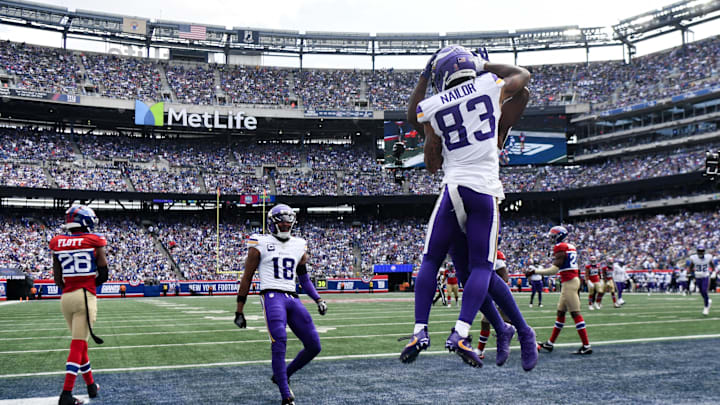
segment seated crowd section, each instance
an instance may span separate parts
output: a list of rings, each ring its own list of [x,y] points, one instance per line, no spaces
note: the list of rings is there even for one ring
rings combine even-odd
[[[409,169],[402,172],[403,183],[396,182],[394,174],[376,161],[373,151],[337,144],[251,143],[167,139],[129,138],[114,136],[72,135],[43,130],[0,128],[0,186],[114,191],[197,193],[214,193],[219,187],[221,194],[309,195],[313,196],[364,195],[438,194],[442,173],[433,175],[423,169]],[[502,166],[500,173],[506,192],[557,191],[695,172],[704,168],[704,150],[720,148],[719,142],[680,146],[660,151],[650,150],[632,155],[624,155],[580,165]]]
[[[215,222],[212,218],[168,217],[151,221],[125,217],[100,211],[100,224],[96,230],[107,237],[111,280],[171,280],[234,279],[243,267],[247,249],[246,239],[252,234],[262,232],[247,219],[221,224],[219,230],[220,254],[216,257],[217,241]],[[574,220],[564,224],[569,230],[568,240],[577,246],[582,267],[595,255],[602,264],[616,259],[627,264],[630,269],[654,268],[665,269],[682,268],[698,241],[705,243],[706,249],[714,255],[720,247],[720,230],[715,225],[720,219],[717,210]],[[422,257],[427,218],[413,217],[380,220],[372,218],[357,218],[342,221],[328,216],[301,216],[293,232],[308,241],[309,267],[313,275],[329,277],[356,277],[359,272],[371,269],[373,264],[409,263],[419,267]],[[40,279],[52,279],[50,252],[47,245],[52,236],[60,232],[60,218],[26,213],[19,217],[4,214],[0,216],[5,236],[0,251],[0,266],[18,266]],[[546,219],[535,217],[511,217],[502,219],[502,241],[499,249],[505,254],[511,273],[520,273],[532,264],[550,266],[548,254],[553,245],[545,235],[553,223]]]
[[[336,69],[300,69],[257,66],[177,63],[170,61],[62,50],[4,41],[0,43],[0,77],[5,77],[9,87],[69,94],[93,95],[132,100],[167,101],[205,105],[255,105],[260,107],[352,110],[356,109],[403,110],[419,76],[419,70],[382,69],[378,70]],[[625,106],[647,100],[655,100],[717,84],[720,76],[720,37],[716,36],[635,58],[631,64],[615,61],[527,66],[533,74],[530,105],[542,106],[572,103],[590,103],[596,110]]]

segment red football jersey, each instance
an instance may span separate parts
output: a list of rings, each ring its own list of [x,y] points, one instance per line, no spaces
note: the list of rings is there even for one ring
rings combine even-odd
[[[589,275],[589,278],[591,282],[596,283],[600,281],[599,266],[596,264],[585,265],[586,273],[586,275]]]
[[[103,247],[107,245],[105,237],[101,235],[88,233],[79,233],[81,234],[63,235],[55,236],[50,242],[49,246],[55,256],[59,261],[62,272],[62,277],[65,285],[63,289],[63,293],[69,292],[83,288],[92,294],[96,294],[95,280],[97,273],[97,264],[95,254],[95,249],[99,247]]]
[[[602,276],[604,280],[612,280],[613,278],[613,272],[611,268],[608,266],[606,265],[602,267]]]
[[[569,243],[562,242],[555,245],[552,253],[565,252],[565,259],[559,270],[561,282],[565,282],[571,280],[572,278],[579,277],[579,269],[577,263],[577,252],[575,246]]]
[[[455,268],[449,268],[445,270],[445,272],[447,284],[458,284],[458,280]]]

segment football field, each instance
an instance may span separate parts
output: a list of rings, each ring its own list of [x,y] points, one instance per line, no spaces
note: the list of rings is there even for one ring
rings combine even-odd
[[[577,357],[570,353],[581,345],[570,315],[552,353],[541,353],[536,369],[526,374],[520,366],[519,346],[515,339],[510,359],[504,367],[494,366],[494,337],[490,338],[484,368],[472,369],[444,350],[444,342],[458,315],[459,308],[434,306],[430,320],[431,347],[409,366],[396,360],[406,341],[397,340],[411,333],[413,326],[413,297],[412,293],[325,295],[330,310],[321,318],[312,302],[303,296],[320,334],[323,350],[315,360],[291,378],[291,386],[299,404],[577,403],[720,403],[720,309],[711,308],[710,316],[701,316],[702,300],[698,294],[688,297],[663,294],[624,294],[626,304],[620,309],[613,308],[610,298],[605,296],[603,309],[591,312],[582,306],[594,355]],[[100,396],[91,403],[219,403],[260,404],[280,402],[276,386],[271,383],[270,346],[258,297],[251,295],[246,306],[248,329],[240,330],[233,323],[235,298],[219,297],[172,297],[98,300],[98,319],[94,330],[106,342],[102,346],[90,341],[89,355],[96,380],[101,386]],[[62,386],[70,336],[56,300],[0,304],[0,404],[55,403]],[[552,331],[558,294],[544,294],[544,308],[528,308],[529,294],[516,294],[520,307],[541,341],[547,339]],[[301,348],[299,341],[288,331],[288,362]],[[78,377],[74,393],[85,394],[82,378]],[[479,329],[479,318],[471,330],[475,345]]]

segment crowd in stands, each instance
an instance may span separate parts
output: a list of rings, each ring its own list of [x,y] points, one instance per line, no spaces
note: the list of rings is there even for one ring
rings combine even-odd
[[[152,170],[141,168],[135,168],[127,172],[136,191],[141,192],[148,192],[163,193],[167,192],[178,193],[201,193],[201,188],[199,181],[199,173],[193,169],[175,170],[169,170],[165,169],[157,170]]]
[[[203,175],[206,187],[209,193],[215,192],[219,187],[221,194],[254,194],[259,195],[264,193],[270,194],[270,186],[266,177],[260,178],[256,177],[254,172],[248,172],[234,167],[234,169],[221,172],[205,172]]]
[[[338,194],[337,188],[337,176],[335,172],[329,171],[321,171],[305,172],[298,170],[290,171],[278,171],[274,178],[278,195],[316,195],[333,196]]]
[[[291,70],[271,67],[229,66],[219,66],[218,70],[220,75],[220,87],[226,96],[226,101],[230,104],[245,104],[285,106],[291,104],[290,96],[291,78],[292,74]]]
[[[57,134],[52,131],[31,129],[29,128],[0,128],[0,160],[20,160],[39,161],[62,160],[72,160],[74,157],[74,152],[68,137]]]
[[[145,280],[151,278],[159,280],[177,279],[166,256],[155,247],[152,237],[142,226],[126,218],[101,215],[100,224],[92,231],[104,235],[109,243],[106,249],[109,267],[109,280]],[[50,216],[45,214],[16,216],[4,214],[0,216],[0,225],[5,236],[0,243],[0,267],[10,267],[19,268],[29,273],[36,279],[52,279],[52,258],[48,245],[53,236],[64,233],[61,227],[62,215]]]
[[[221,222],[219,230],[219,263],[216,255],[218,236],[214,220],[200,217],[177,217],[158,221],[152,234],[135,221],[110,215],[103,215],[96,231],[106,235],[112,280],[150,279],[165,280],[178,278],[163,249],[167,251],[178,266],[180,279],[235,279],[243,267],[248,245],[247,238],[254,233],[263,232],[247,219],[234,222]],[[569,230],[568,240],[578,248],[581,268],[594,255],[602,264],[620,260],[631,269],[674,269],[684,267],[688,256],[693,253],[697,244],[704,244],[709,254],[718,255],[720,247],[720,214],[716,211],[683,211],[674,213],[571,220],[561,224]],[[351,222],[331,217],[301,217],[294,229],[294,234],[307,240],[311,274],[332,277],[356,276],[376,264],[410,263],[418,266],[421,262],[427,221],[425,217],[382,219],[357,218]],[[51,237],[60,231],[60,215],[56,218],[39,213],[35,216],[19,216],[3,215],[0,223],[6,236],[0,244],[0,266],[19,267],[30,272],[37,278],[52,278],[50,256],[47,244]],[[501,218],[502,243],[499,247],[506,257],[511,273],[520,273],[532,264],[548,266],[552,244],[545,234],[555,223],[545,218],[516,216]],[[153,235],[157,236],[164,249],[154,244]]]
[[[43,91],[67,94],[77,94],[82,76],[72,53],[60,49],[30,46],[23,43],[14,43],[7,41],[0,41],[0,72],[15,77],[15,86],[21,89]]]
[[[26,165],[7,162],[5,163],[0,163],[0,185],[14,187],[48,188],[50,187],[42,167],[33,165]]]
[[[59,49],[30,46],[18,43],[2,42],[0,46],[0,69],[12,77],[15,87],[69,94],[83,93],[86,87],[95,88],[99,95],[123,99],[162,100],[169,96],[162,91],[163,74],[179,102],[197,104],[248,104],[278,107],[294,107],[299,100],[305,108],[355,110],[360,100],[371,109],[405,110],[409,96],[417,81],[419,70],[375,70],[290,69],[260,66],[222,66],[202,64],[184,66],[146,59],[87,53],[76,54]],[[598,109],[624,106],[648,100],[654,100],[716,84],[720,75],[720,37],[713,37],[656,53],[634,58],[632,65],[618,61],[528,66],[532,73],[530,106],[575,103],[591,103]]]
[[[84,157],[98,160],[109,161],[115,159],[120,159],[127,160],[131,162],[149,162],[154,160],[159,148],[159,141],[143,138],[139,138],[124,136],[102,136],[86,135],[80,136],[76,135],[74,139]]]
[[[94,54],[82,54],[80,57],[88,78],[97,88],[100,95],[120,99],[139,100],[161,100],[160,93],[162,81],[159,65],[151,60],[138,58],[124,57],[114,55]]]
[[[177,101],[182,103],[202,105],[210,105],[216,103],[215,96],[216,94],[215,75],[213,70],[202,66],[191,67],[187,67],[180,65],[170,65],[166,67],[166,74],[168,82],[177,98]]]
[[[81,168],[70,166],[54,166],[48,169],[58,187],[62,189],[96,190],[111,191],[129,191],[126,183],[120,170],[101,167],[95,167]]]

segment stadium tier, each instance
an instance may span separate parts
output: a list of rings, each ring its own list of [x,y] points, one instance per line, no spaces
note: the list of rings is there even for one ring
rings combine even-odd
[[[64,94],[95,95],[118,99],[166,101],[202,105],[252,105],[257,107],[353,110],[362,105],[364,109],[383,110],[404,110],[420,71],[389,70],[359,70],[293,69],[272,67],[219,65],[153,60],[48,48],[3,41],[0,45],[0,75],[6,76],[6,87]],[[540,106],[588,103],[597,111],[631,105],[646,100],[654,100],[709,87],[720,82],[720,68],[717,56],[720,51],[720,38],[714,37],[634,59],[632,64],[615,61],[594,62],[581,64],[541,65],[527,67],[533,74],[530,106]]]

